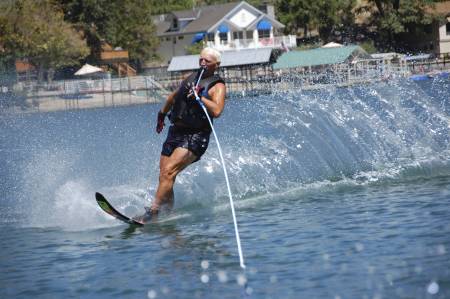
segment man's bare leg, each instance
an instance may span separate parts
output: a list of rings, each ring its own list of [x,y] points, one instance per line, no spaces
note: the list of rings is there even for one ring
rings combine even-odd
[[[151,210],[156,212],[160,209],[162,205],[166,205],[170,208],[173,206],[174,200],[173,186],[175,182],[176,176],[185,168],[196,160],[197,158],[192,152],[187,149],[179,147],[175,149],[171,156],[167,156],[161,155],[160,162],[160,167],[159,184],[155,195],[155,199],[152,204]]]

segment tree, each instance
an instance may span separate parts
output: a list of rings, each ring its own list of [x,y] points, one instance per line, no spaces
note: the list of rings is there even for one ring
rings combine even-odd
[[[331,40],[333,36],[349,34],[354,25],[354,16],[352,11],[356,4],[356,0],[277,0],[276,4],[279,18],[282,23],[286,24],[286,32],[298,32],[299,28],[303,28],[305,37],[309,28],[317,28],[321,39],[325,41]]]
[[[87,62],[96,63],[100,55],[102,48],[102,33],[106,27],[107,20],[109,19],[108,14],[110,10],[109,6],[111,2],[110,0],[58,0],[61,7],[64,12],[64,16],[66,21],[71,23],[76,28],[83,33],[86,38],[87,44],[90,49],[90,54],[87,58]]]
[[[366,11],[370,12],[369,25],[375,28],[377,43],[379,47],[385,50],[402,50],[409,45],[404,43],[407,37],[415,36],[419,39],[427,35],[424,31],[426,27],[430,25],[436,17],[426,13],[426,8],[432,6],[435,1],[431,0],[369,0],[368,5],[361,7],[360,11]]]
[[[159,41],[156,35],[156,28],[152,20],[152,7],[149,1],[143,0],[123,0],[118,2],[113,2],[111,13],[107,22],[104,34],[107,41],[114,45],[119,46],[129,51],[130,58],[135,64],[139,66],[146,61],[155,57]]]
[[[305,36],[306,36],[309,28],[313,23],[314,18],[313,13],[316,2],[312,0],[278,0],[276,4],[279,19],[282,23],[286,24],[285,32],[297,33],[302,28]]]
[[[106,42],[114,47],[120,47],[129,52],[130,58],[137,66],[154,57],[159,41],[156,36],[156,28],[152,20],[152,16],[155,10],[154,0],[59,0],[65,12],[66,19],[75,25],[76,27],[85,32],[91,52],[89,60],[94,62],[98,61],[102,47],[102,42]]]
[[[186,9],[190,9],[194,6],[198,6],[202,4],[200,0],[164,0],[166,1],[158,0],[149,0],[149,2],[152,7],[152,13],[156,15],[168,13],[172,11],[182,10]]]
[[[0,48],[2,48],[4,59],[12,60],[19,59],[26,59],[35,66],[37,67],[39,80],[43,79],[44,71],[48,71],[48,79],[51,80],[53,71],[57,68],[77,64],[79,60],[87,56],[89,52],[85,41],[80,33],[74,30],[72,26],[64,21],[62,11],[55,6],[51,0],[17,0],[9,2],[3,2],[0,11],[8,11],[0,16]]]

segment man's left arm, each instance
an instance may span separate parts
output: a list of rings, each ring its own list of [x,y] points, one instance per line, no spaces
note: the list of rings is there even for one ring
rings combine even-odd
[[[208,93],[211,99],[211,100],[207,99],[207,98],[202,96],[201,99],[207,109],[209,113],[212,117],[217,118],[220,116],[223,111],[225,103],[226,89],[225,84],[223,83],[218,83],[214,85],[214,87],[209,90]]]

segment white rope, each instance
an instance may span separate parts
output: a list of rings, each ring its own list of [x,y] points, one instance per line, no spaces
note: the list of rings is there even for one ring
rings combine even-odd
[[[225,162],[223,157],[221,147],[216,133],[212,122],[205,106],[198,95],[196,90],[194,88],[194,94],[198,102],[202,108],[207,118],[210,125],[217,144],[218,149],[222,164],[229,196],[230,203],[232,214],[234,225],[235,233],[239,255],[240,265],[241,268],[245,269],[244,259],[241,244],[239,233],[233,200],[230,186],[227,171],[225,166]],[[205,69],[202,69],[195,87],[197,87]]]

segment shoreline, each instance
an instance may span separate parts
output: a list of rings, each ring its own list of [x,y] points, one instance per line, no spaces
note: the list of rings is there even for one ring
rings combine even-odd
[[[64,98],[60,96],[42,97],[30,97],[25,100],[23,106],[12,106],[3,110],[3,113],[8,113],[12,114],[21,113],[25,114],[30,113],[41,113],[61,111],[77,110],[101,108],[116,107],[121,107],[137,105],[161,103],[161,99],[154,97],[130,93],[126,92],[127,93],[102,93],[74,95],[72,98]]]
[[[7,107],[0,107],[0,114],[17,114],[40,113],[88,109],[122,107],[137,105],[162,103],[165,99],[168,93],[154,90],[147,90],[135,90],[108,92],[100,92],[69,94],[53,94],[46,92],[39,92],[29,96],[19,105],[14,105]],[[294,82],[289,80],[269,83],[252,82],[252,89],[246,89],[250,86],[239,86],[239,84],[230,83],[229,94],[231,98],[238,97],[253,97],[264,94],[273,93],[273,91],[287,91],[292,90],[292,84],[296,84],[296,89],[309,90],[324,88],[332,86],[341,88],[348,87],[359,84],[368,84],[378,82],[386,82],[392,79],[401,77],[415,81],[414,77],[419,75],[422,78],[432,79],[439,76],[442,73],[448,75],[449,69],[439,73],[409,74],[409,76],[397,74],[385,77],[373,78],[360,78],[347,81],[332,83],[314,83],[301,80]]]

